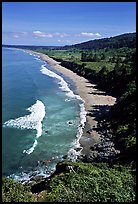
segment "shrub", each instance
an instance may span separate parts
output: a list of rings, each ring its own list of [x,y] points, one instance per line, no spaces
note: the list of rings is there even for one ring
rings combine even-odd
[[[28,186],[24,186],[24,185],[13,180],[8,178],[3,178],[2,181],[2,201],[5,202],[29,202],[33,201],[33,197],[31,192]]]
[[[49,189],[47,192],[43,191],[40,197],[40,201],[47,202],[109,202],[107,201],[114,202],[133,202],[135,199],[135,179],[127,168],[121,166],[109,167],[108,164],[95,164],[73,163],[63,162],[64,165],[69,165],[73,166],[74,171],[61,173],[57,175],[52,178],[49,184]]]

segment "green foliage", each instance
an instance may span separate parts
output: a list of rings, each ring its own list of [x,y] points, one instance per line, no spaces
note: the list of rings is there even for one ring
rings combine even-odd
[[[135,144],[136,132],[136,118],[135,114],[136,110],[136,100],[135,102],[136,92],[136,48],[123,47],[118,49],[112,48],[113,49],[107,48],[96,50],[92,50],[82,51],[77,49],[75,50],[45,50],[45,53],[57,60],[61,62],[61,65],[75,72],[80,75],[85,77],[91,81],[96,83],[101,88],[105,91],[108,91],[113,94],[117,97],[117,101],[115,105],[111,110],[112,111],[110,114],[112,116],[109,121],[113,130],[113,134],[116,142],[119,146],[121,151],[123,151],[129,147]],[[128,127],[127,130],[123,131],[126,126]],[[120,131],[117,130],[121,127],[122,127]]]
[[[98,39],[94,40],[92,40],[85,42],[69,46],[65,46],[64,49],[70,49],[72,48],[92,50],[99,49],[110,49],[108,48],[112,49],[114,48],[116,49],[126,47],[131,48],[135,48],[136,46],[136,33],[128,33],[120,35],[114,37]]]
[[[7,178],[3,178],[2,181],[2,201],[5,202],[29,202],[33,201],[33,197],[31,192],[29,188],[30,187],[24,186],[24,185],[17,182],[11,179]]]
[[[117,87],[121,87],[121,92],[120,97],[118,97],[116,105],[113,107],[112,112],[112,117],[111,122],[114,134],[116,136],[115,139],[118,144],[121,144],[121,151],[123,151],[135,145],[136,145],[136,72],[135,57],[134,57],[136,53],[132,51],[128,58],[128,55],[125,61],[126,61],[127,65],[125,64],[124,64],[119,68],[117,74],[115,75],[116,79]],[[122,73],[123,74],[118,74],[118,73]]]
[[[131,202],[135,201],[135,177],[131,175],[130,170],[125,168],[121,166],[109,167],[106,163],[96,164],[89,164],[79,163],[63,162],[62,166],[63,165],[68,165],[73,166],[74,172],[68,173],[62,173],[53,177],[49,185],[49,189],[47,192],[43,191],[39,196],[40,197],[39,201],[46,202]]]
[[[42,46],[22,47],[46,54],[58,61],[60,61],[62,66],[64,66],[69,69],[97,84],[105,91],[109,91],[117,97],[116,104],[111,108],[109,116],[107,119],[113,132],[113,138],[115,143],[121,152],[119,156],[118,162],[123,161],[124,164],[135,162],[136,152],[136,47],[136,33],[130,33],[114,37],[90,41],[71,46],[59,47],[60,48]],[[47,189],[39,194],[38,201],[47,202],[109,202],[135,202],[135,177],[131,173],[129,169],[119,165],[110,167],[109,165],[104,163],[95,164],[72,163],[67,161],[57,165],[60,166],[73,166],[74,171],[70,173],[66,172],[63,172],[58,175],[56,175],[49,181],[49,185]],[[30,202],[33,198],[29,190],[24,186],[9,179],[3,179],[2,192],[3,202],[16,202],[23,201]]]

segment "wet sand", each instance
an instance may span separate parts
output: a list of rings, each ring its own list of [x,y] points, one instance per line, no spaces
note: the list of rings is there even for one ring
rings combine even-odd
[[[85,109],[87,113],[86,117],[86,121],[84,130],[83,135],[80,140],[80,143],[83,148],[82,154],[83,152],[86,156],[87,155],[90,153],[90,147],[94,145],[95,143],[99,143],[101,138],[99,133],[96,130],[97,125],[97,121],[95,117],[94,118],[93,113],[95,106],[101,106],[106,105],[111,106],[115,104],[116,98],[106,94],[106,93],[97,89],[95,84],[90,83],[87,79],[78,75],[72,71],[60,65],[60,62],[58,62],[54,60],[48,56],[44,54],[36,52],[33,52],[40,56],[42,60],[46,61],[50,66],[50,67],[59,72],[67,76],[75,83],[76,89],[77,94],[85,101]],[[91,128],[92,131],[89,131]],[[94,130],[92,130],[93,129],[94,127]]]

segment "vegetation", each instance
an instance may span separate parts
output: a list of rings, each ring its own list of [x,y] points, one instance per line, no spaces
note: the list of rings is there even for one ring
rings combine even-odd
[[[73,163],[69,161],[66,161],[58,163],[56,172],[51,177],[46,183],[44,189],[39,193],[34,195],[35,198],[34,201],[41,202],[134,202],[136,194],[135,183],[135,175],[132,174],[131,169],[118,165],[110,166],[106,163],[83,163],[79,162]],[[6,194],[4,189],[3,200],[4,201],[12,202],[25,201],[29,201],[27,197],[24,193],[24,188],[20,186],[19,190],[19,184],[16,183],[17,187],[15,187],[15,181],[13,186],[12,184],[12,191],[8,184],[9,190]],[[72,170],[69,173],[68,169],[70,166]],[[6,186],[8,181],[8,180],[3,184]],[[2,187],[5,189],[7,187]],[[21,192],[23,188],[23,192]]]
[[[104,48],[109,49],[107,48],[113,49],[113,48],[117,49],[122,47],[135,48],[136,44],[136,33],[125,33],[127,34],[123,34],[118,36],[107,38],[92,40],[91,40],[87,42],[82,43],[70,46],[65,46],[64,49],[76,48],[79,49],[86,49],[90,50],[95,49],[102,49]]]
[[[112,130],[113,138],[115,145],[120,148],[121,153],[114,159],[112,164],[102,163],[74,163],[67,161],[62,162],[57,165],[57,169],[54,175],[45,183],[43,191],[38,194],[35,198],[38,202],[117,202],[135,202],[135,179],[136,157],[136,47],[136,33],[131,33],[109,38],[91,41],[75,45],[58,48],[31,47],[32,50],[44,53],[58,61],[60,61],[62,65],[71,70],[95,83],[102,89],[117,97],[117,102],[110,110],[106,119]],[[3,181],[3,187],[2,191],[3,197],[3,201],[14,202],[22,201],[32,199],[29,189],[26,191],[24,186],[19,188],[19,184],[7,179]],[[70,172],[66,170],[69,165],[74,169]]]
[[[11,179],[7,178],[3,178],[2,181],[2,201],[5,202],[29,202],[33,201],[33,196],[30,190],[29,186],[24,186],[24,185],[17,182]]]
[[[73,167],[73,171],[69,173],[65,173],[61,172],[60,174],[53,177],[50,182],[48,191],[41,194],[43,198],[39,201],[52,202],[109,202],[131,202],[135,200],[135,179],[130,172],[130,170],[123,167],[122,168],[118,166],[113,167],[109,167],[107,163],[95,164],[74,163],[68,162],[62,162],[58,164],[62,170],[64,166],[69,166]]]
[[[97,51],[93,51],[69,50],[43,50],[43,53],[47,54],[53,58],[61,62],[61,65],[65,66],[73,71],[95,83],[102,89],[117,97],[117,102],[110,111],[108,121],[110,124],[113,132],[114,140],[115,144],[120,147],[121,153],[121,158],[129,163],[135,163],[136,143],[136,49],[128,48],[125,47],[117,49],[107,49],[109,50],[101,49]]]

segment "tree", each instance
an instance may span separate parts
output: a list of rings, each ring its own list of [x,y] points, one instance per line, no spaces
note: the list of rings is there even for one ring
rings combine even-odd
[[[82,52],[81,55],[81,61],[85,61],[83,62],[87,61],[87,54],[84,52]]]
[[[101,55],[101,60],[104,60],[105,58],[105,54],[103,52]]]

